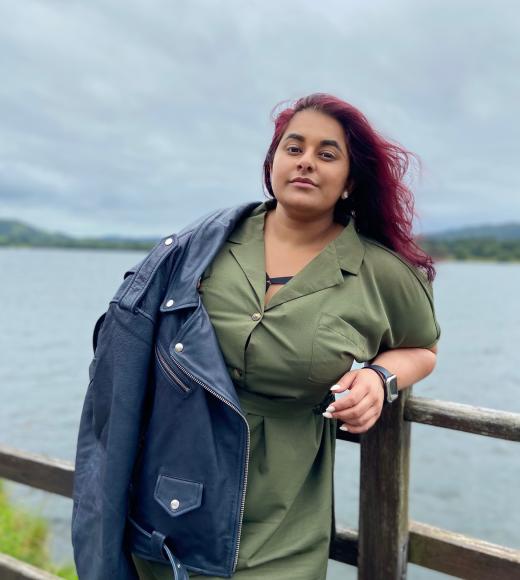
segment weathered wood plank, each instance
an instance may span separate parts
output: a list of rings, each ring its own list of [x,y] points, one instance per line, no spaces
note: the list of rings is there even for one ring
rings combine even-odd
[[[405,579],[408,558],[407,554],[408,540],[408,493],[410,434],[411,423],[403,420],[404,405],[412,389],[405,389],[391,406],[385,407],[375,426],[361,436],[361,455],[358,557],[358,580],[386,579],[390,580]]]
[[[493,437],[513,441],[520,442],[520,413],[514,413],[479,407],[469,405],[414,396],[410,397],[405,407],[404,416],[405,420]]]
[[[409,560],[410,562],[460,578],[474,580],[511,580],[515,578],[520,578],[520,550],[515,550],[421,523],[412,521],[410,525]]]
[[[331,542],[330,547],[329,558],[349,565],[357,566],[358,552],[358,535],[357,531],[349,528],[345,528],[337,527],[334,541]]]
[[[22,562],[10,556],[0,553],[0,579],[5,580],[60,580],[57,576],[44,571],[37,568],[24,562]]]
[[[65,461],[27,452],[0,444],[0,477],[70,498],[72,497],[74,467],[72,463]]]

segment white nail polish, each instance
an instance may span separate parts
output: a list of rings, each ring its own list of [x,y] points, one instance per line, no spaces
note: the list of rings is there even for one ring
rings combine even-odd
[[[332,419],[332,414],[329,412],[323,412],[322,415],[326,418]]]
[[[340,389],[341,389],[341,385],[337,384],[333,385],[330,389],[330,391],[336,391]]]
[[[330,406],[326,408],[326,411],[330,413],[335,412],[335,410],[336,410],[334,406],[330,405]]]
[[[338,428],[343,431],[348,431],[348,429],[345,424],[343,424]]]

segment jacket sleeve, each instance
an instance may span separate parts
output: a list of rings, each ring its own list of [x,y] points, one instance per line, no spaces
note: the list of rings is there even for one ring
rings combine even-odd
[[[140,426],[154,338],[154,321],[139,309],[126,309],[121,306],[120,298],[126,294],[138,273],[142,275],[144,259],[137,267],[126,272],[124,280],[106,311],[97,321],[93,334],[94,357],[89,368],[89,382],[80,421],[76,452],[71,533],[77,572],[80,580],[137,580],[137,574],[130,555],[125,549],[124,537],[129,498],[129,489],[140,436]]]

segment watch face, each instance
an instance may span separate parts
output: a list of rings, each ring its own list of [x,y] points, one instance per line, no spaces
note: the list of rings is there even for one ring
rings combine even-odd
[[[393,401],[398,398],[398,394],[397,379],[395,375],[393,375],[388,378],[386,382],[387,382],[388,389],[387,391],[391,401]]]

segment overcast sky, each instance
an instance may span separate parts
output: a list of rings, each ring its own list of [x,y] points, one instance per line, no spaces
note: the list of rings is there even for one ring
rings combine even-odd
[[[278,102],[316,92],[330,92],[359,107],[379,131],[417,153],[423,161],[423,175],[414,182],[418,215],[417,231],[434,231],[460,225],[520,220],[519,138],[520,134],[520,4],[513,1],[316,0],[282,1],[69,0],[0,2],[0,217],[19,219],[40,227],[79,236],[114,234],[159,237],[171,233],[210,209],[262,198],[261,165],[274,128],[269,113]]]

